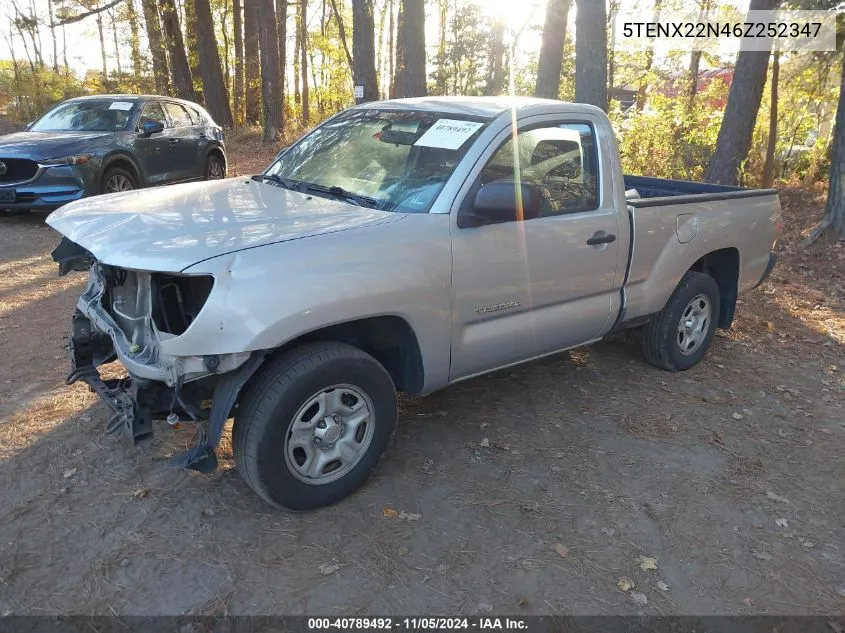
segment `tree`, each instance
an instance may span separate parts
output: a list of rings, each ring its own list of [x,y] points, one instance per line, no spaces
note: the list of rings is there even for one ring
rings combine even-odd
[[[299,25],[300,31],[300,51],[301,89],[302,121],[304,125],[308,125],[310,117],[308,70],[308,45],[307,16],[308,0],[301,0],[300,5],[300,21]]]
[[[404,0],[399,0],[399,5],[396,23],[396,35],[394,69],[390,93],[390,99],[405,97],[405,50],[406,52],[404,33]],[[392,51],[394,46],[390,46]]]
[[[707,182],[726,185],[738,185],[740,178],[740,169],[748,154],[765,84],[770,52],[758,51],[740,51],[738,56],[725,110],[718,136],[715,151],[711,160],[706,178]],[[749,10],[771,10],[775,4],[775,0],[751,0]]]
[[[233,23],[235,64],[233,98],[233,121],[235,125],[240,125],[243,121],[244,77],[244,57],[242,11],[241,0],[233,0]]]
[[[279,89],[280,98],[283,102],[284,98],[286,59],[287,16],[288,10],[288,0],[275,0],[275,6],[277,25],[278,48],[279,54],[279,70],[280,74]]]
[[[596,106],[607,112],[608,108],[607,83],[607,14],[604,1],[592,0],[577,0],[576,25],[576,62],[575,85],[575,101]]]
[[[159,0],[159,7],[162,21],[164,38],[169,54],[171,75],[173,88],[178,97],[190,100],[195,98],[191,73],[186,54],[184,42],[177,12],[174,0]]]
[[[403,84],[403,93],[396,96],[413,97],[425,96],[427,92],[426,81],[425,21],[425,8],[423,0],[402,0],[402,15],[400,33],[400,38],[404,55]]]
[[[505,78],[504,67],[505,45],[504,40],[506,22],[500,18],[495,20],[491,30],[490,37],[486,83],[484,91],[484,94],[488,96],[495,96],[501,94],[504,87],[504,80]]]
[[[772,67],[772,71],[770,81],[770,102],[769,127],[766,152],[762,178],[762,186],[765,188],[771,187],[773,181],[775,152],[777,143],[778,103],[778,88],[780,64],[780,53],[776,51],[773,56]]]
[[[245,98],[245,120],[248,125],[258,124],[260,117],[260,90],[261,86],[259,52],[258,28],[258,3],[262,0],[243,0],[244,12]]]
[[[263,116],[264,140],[268,142],[275,141],[280,137],[283,127],[282,98],[280,83],[281,79],[281,72],[279,63],[279,45],[274,0],[258,0],[258,33],[260,49],[261,79],[263,110]]]
[[[204,36],[197,38],[197,50],[204,97],[204,105],[215,121],[221,126],[230,128],[234,125],[230,108],[228,91],[223,77],[220,58],[214,31],[213,22],[209,0],[193,0],[197,28]],[[272,29],[275,31],[275,22]]]
[[[155,0],[142,0],[142,8],[147,36],[151,53],[154,78],[157,93],[165,95],[170,93],[170,77],[165,48],[161,33],[160,18]]]
[[[130,45],[133,73],[136,79],[140,78],[142,74],[142,56],[140,50],[140,45],[138,15],[135,7],[134,0],[126,0],[127,16],[130,29]]]
[[[353,82],[355,86],[363,86],[363,97],[356,101],[363,102],[378,100],[378,85],[375,64],[375,35],[373,11],[373,0],[352,0],[353,18]]]
[[[548,0],[542,35],[542,41],[539,57],[535,93],[536,97],[552,99],[559,99],[560,83],[568,17],[571,6],[573,0]]]
[[[198,37],[199,30],[197,20],[194,0],[183,0],[181,4],[184,10],[184,14],[185,20],[184,25],[185,43],[187,51],[187,58],[193,82],[201,81],[201,66]],[[203,97],[199,88],[200,84],[193,84],[194,100],[201,101]],[[213,29],[206,34],[214,38],[214,33]]]

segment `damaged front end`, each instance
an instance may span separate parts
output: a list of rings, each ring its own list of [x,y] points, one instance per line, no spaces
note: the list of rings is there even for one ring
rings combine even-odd
[[[213,289],[214,279],[211,275],[190,275],[130,270],[101,263],[91,253],[64,237],[52,254],[62,276],[72,270],[88,270],[88,285],[80,297],[73,315],[69,344],[71,371],[67,379],[68,385],[82,379],[109,406],[113,414],[107,425],[108,433],[122,433],[133,442],[152,436],[154,419],[166,418],[168,422],[191,421],[198,423],[198,442],[192,449],[173,458],[172,465],[204,471],[213,470],[218,463],[214,452],[241,387],[263,361],[263,354],[244,353],[185,356],[166,354],[161,344],[184,334],[199,315]],[[118,379],[103,379],[97,367],[118,359],[129,375]]]

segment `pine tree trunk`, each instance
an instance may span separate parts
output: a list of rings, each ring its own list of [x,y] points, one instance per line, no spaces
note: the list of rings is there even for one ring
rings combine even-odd
[[[394,13],[394,0],[389,0],[389,11],[388,38],[388,75],[389,81],[388,98],[394,98],[395,92],[395,60],[396,56],[395,39],[395,31],[396,29]]]
[[[409,97],[416,97],[425,96],[427,92],[426,57],[425,40],[425,8],[423,0],[402,0],[403,14],[402,26],[400,30],[404,55],[403,92],[400,96]]]
[[[118,79],[117,77],[118,84],[121,81],[122,70],[120,58],[120,50],[116,18],[110,11],[109,15],[111,22],[113,39],[115,51],[115,58]]]
[[[491,33],[488,55],[488,62],[487,73],[484,92],[485,96],[497,96],[501,94],[504,87],[504,81],[505,77],[504,68],[504,61],[505,49],[504,38],[506,22],[501,19],[497,19],[494,24]]]
[[[126,4],[127,8],[127,14],[130,30],[130,45],[133,73],[136,79],[140,79],[142,72],[142,59],[140,49],[139,26],[138,19],[138,15],[135,7],[134,0],[127,0]]]
[[[726,185],[739,185],[741,164],[747,157],[750,147],[754,128],[763,93],[768,68],[769,52],[755,51],[740,51],[738,56],[725,110],[717,139],[716,148],[708,169],[707,182]],[[751,0],[749,10],[772,10],[776,0]]]
[[[109,84],[107,62],[107,54],[105,44],[104,29],[103,27],[102,14],[98,12],[96,19],[99,37],[101,54],[102,72],[102,80],[104,86],[108,87]]]
[[[839,240],[845,240],[845,58],[843,58],[840,82],[840,91],[835,119],[835,124],[829,180],[829,189],[824,218],[820,227],[820,233],[829,228],[833,230]]]
[[[193,6],[197,29],[203,36],[197,38],[199,67],[205,106],[212,118],[222,127],[231,128],[233,123],[229,102],[228,90],[223,76],[217,42],[214,36],[214,27],[209,0],[188,0]],[[272,28],[275,32],[275,22]]]
[[[358,103],[378,100],[378,85],[375,66],[375,38],[373,8],[373,0],[352,0],[353,18],[353,63],[354,67],[353,82],[354,86],[363,86],[363,97],[355,100]]]
[[[49,27],[51,35],[53,47],[53,69],[55,73],[58,73],[58,46],[55,28],[56,28],[52,6],[52,2],[48,2]]]
[[[777,141],[778,103],[778,94],[779,72],[780,67],[779,60],[780,54],[777,50],[773,55],[772,70],[770,81],[770,101],[769,128],[766,153],[762,179],[762,186],[765,188],[771,187],[773,181],[775,156]]]
[[[194,0],[183,0],[184,13],[185,19],[185,41],[187,52],[187,57],[192,79],[194,81],[201,77],[201,65],[198,47],[198,27]],[[196,85],[192,85],[192,90],[195,96],[191,99],[203,104],[204,95],[198,90]],[[213,38],[213,30],[209,33]]]
[[[573,0],[549,0],[547,5],[544,25],[542,33],[542,40],[538,63],[537,77],[535,89],[535,96],[540,98],[559,99],[563,56],[568,20],[568,15]]]
[[[280,99],[284,104],[284,96],[286,73],[286,65],[287,61],[286,56],[287,20],[288,4],[288,0],[275,0],[276,6],[277,31],[278,35],[279,67],[280,78],[279,89]]]
[[[162,30],[156,0],[142,0],[142,7],[147,35],[151,52],[154,79],[157,92],[163,95],[170,94],[170,77],[165,47],[162,37]]]
[[[337,22],[339,38],[343,47],[349,65],[350,71],[354,77],[354,61],[348,45],[348,42],[344,23],[340,14],[335,0],[331,0],[332,12]]]
[[[162,22],[164,38],[169,54],[172,83],[176,96],[185,99],[191,100],[195,98],[192,79],[177,11],[173,0],[158,0]]]
[[[607,16],[604,2],[596,0],[577,0],[576,25],[576,62],[575,85],[575,102],[591,104],[607,112],[608,108],[607,85]]]
[[[308,43],[307,16],[308,0],[301,0],[300,43],[300,57],[302,113],[302,121],[305,126],[309,125],[310,115],[309,92],[308,67]]]
[[[244,59],[245,77],[245,120],[248,125],[258,124],[260,117],[260,95],[261,85],[259,51],[258,34],[258,3],[262,0],[243,0],[244,16],[244,47],[245,55]]]
[[[279,62],[279,45],[274,0],[259,0],[258,9],[258,33],[261,52],[260,58],[262,79],[261,84],[262,88],[264,141],[269,142],[277,140],[281,135],[283,121],[281,93],[280,85],[281,77]]]
[[[233,0],[233,23],[234,39],[235,61],[234,79],[233,120],[237,127],[243,123],[244,77],[244,58],[243,35],[243,14],[241,0]]]

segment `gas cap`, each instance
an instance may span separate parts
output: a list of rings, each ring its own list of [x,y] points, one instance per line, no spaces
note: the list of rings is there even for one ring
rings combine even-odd
[[[679,242],[684,244],[692,241],[699,235],[699,222],[697,216],[694,214],[680,214],[677,216],[676,227],[676,232]]]

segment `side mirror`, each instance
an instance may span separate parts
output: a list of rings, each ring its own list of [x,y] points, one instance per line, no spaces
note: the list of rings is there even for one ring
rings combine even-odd
[[[141,135],[144,139],[153,135],[153,134],[162,132],[165,129],[162,123],[158,121],[147,120],[142,123],[141,128]]]
[[[536,218],[539,211],[540,194],[539,190],[535,185],[527,183],[521,183],[522,213],[520,218],[517,196],[517,187],[514,181],[506,180],[489,183],[481,186],[475,198],[472,208],[459,214],[458,221],[458,228],[466,228],[498,223],[511,222]]]

